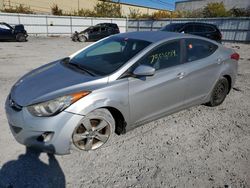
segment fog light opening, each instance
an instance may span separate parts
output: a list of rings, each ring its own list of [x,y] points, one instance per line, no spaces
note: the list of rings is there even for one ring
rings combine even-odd
[[[54,134],[53,132],[45,132],[37,138],[37,141],[42,142],[49,142],[52,138]]]

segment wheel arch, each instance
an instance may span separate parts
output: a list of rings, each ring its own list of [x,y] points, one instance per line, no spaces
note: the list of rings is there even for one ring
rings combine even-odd
[[[226,78],[229,84],[229,88],[228,93],[230,92],[232,85],[232,79],[230,75],[227,74],[222,76],[225,78]]]
[[[115,133],[119,135],[122,134],[126,133],[126,128],[127,122],[125,120],[124,116],[121,111],[116,108],[115,108],[111,106],[104,106],[106,107],[102,107],[100,108],[105,108],[109,110],[109,111],[113,117],[115,121]]]

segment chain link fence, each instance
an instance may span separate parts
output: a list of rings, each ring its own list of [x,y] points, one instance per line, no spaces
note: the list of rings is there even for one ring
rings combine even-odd
[[[168,24],[173,23],[198,22],[201,22],[214,24],[218,26],[219,30],[220,29],[223,36],[223,41],[237,42],[241,42],[250,43],[250,18],[248,17],[242,17],[240,18],[191,18],[172,19],[152,20],[129,20],[128,23],[128,31],[147,31],[158,30],[162,27]]]
[[[120,29],[120,32],[127,32],[127,19],[123,18],[100,18],[86,17],[64,16],[42,15],[25,14],[5,13],[0,13],[0,22],[5,22],[11,25],[23,24],[29,35],[69,35],[76,31],[81,31],[91,26],[95,25],[99,23],[116,23]]]

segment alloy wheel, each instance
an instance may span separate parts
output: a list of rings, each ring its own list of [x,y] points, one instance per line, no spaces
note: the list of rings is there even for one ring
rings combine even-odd
[[[94,150],[100,147],[104,144],[106,143],[110,136],[111,132],[111,127],[109,123],[105,120],[101,118],[92,119],[86,118],[82,120],[73,133],[72,138],[74,144],[78,149],[87,151],[92,150]]]

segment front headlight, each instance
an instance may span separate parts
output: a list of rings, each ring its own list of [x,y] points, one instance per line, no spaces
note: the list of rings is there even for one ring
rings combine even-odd
[[[64,96],[48,101],[32,105],[27,107],[28,110],[32,115],[41,117],[45,117],[52,116],[57,114],[72,104],[78,100],[82,98],[90,93],[89,91],[82,91],[84,92],[80,92]]]

